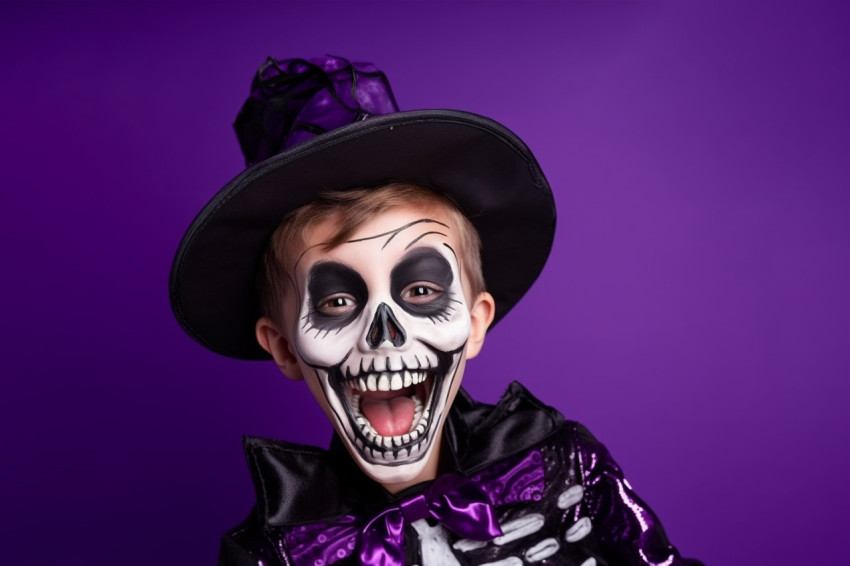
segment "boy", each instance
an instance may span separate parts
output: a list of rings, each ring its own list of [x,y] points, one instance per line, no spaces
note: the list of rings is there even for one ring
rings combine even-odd
[[[651,511],[635,496],[607,452],[584,428],[537,401],[516,383],[495,407],[474,403],[460,388],[466,361],[480,352],[488,327],[514,305],[542,269],[554,234],[554,209],[550,190],[533,156],[517,137],[488,118],[452,111],[398,112],[384,75],[371,66],[329,57],[313,60],[268,61],[260,70],[236,125],[250,168],[227,185],[198,216],[181,243],[172,272],[172,304],[179,321],[191,336],[214,351],[241,358],[271,357],[286,376],[305,382],[337,431],[329,451],[265,439],[246,439],[245,447],[257,491],[257,504],[248,519],[222,539],[221,565],[446,564],[682,565],[699,563],[679,558]]]

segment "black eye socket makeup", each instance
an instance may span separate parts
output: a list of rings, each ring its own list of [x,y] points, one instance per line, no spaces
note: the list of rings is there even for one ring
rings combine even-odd
[[[451,294],[449,289],[454,279],[451,266],[447,260],[435,250],[431,248],[417,248],[408,253],[393,269],[391,275],[391,293],[394,301],[403,309],[412,315],[433,318],[440,318],[446,316],[452,307]],[[433,291],[433,298],[428,300],[411,302],[402,295],[407,291],[415,291],[420,286]],[[436,288],[428,286],[432,283]]]
[[[344,327],[357,318],[369,298],[366,284],[360,275],[354,270],[340,263],[327,261],[318,263],[312,267],[309,273],[307,288],[309,293],[310,309],[308,320],[311,326],[321,330],[335,330]],[[353,297],[354,303],[352,310],[338,314],[326,314],[326,300],[336,295]]]

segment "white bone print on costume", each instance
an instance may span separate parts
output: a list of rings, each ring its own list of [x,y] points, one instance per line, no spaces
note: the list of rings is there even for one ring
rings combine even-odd
[[[422,566],[460,566],[448,543],[448,534],[445,528],[438,524],[432,526],[424,519],[420,519],[410,524],[416,531],[419,537]]]
[[[566,490],[559,495],[557,503],[558,508],[563,509],[567,509],[578,503],[583,497],[583,487],[580,485],[575,485]]]
[[[517,555],[480,565],[483,566],[519,566],[538,563],[557,554],[564,544],[576,543],[586,537],[592,531],[592,524],[589,518],[585,517],[580,518],[567,529],[562,542],[541,532],[547,529],[546,533],[554,533],[551,526],[547,526],[547,521],[561,521],[561,515],[547,517],[540,513],[529,513],[500,524],[503,534],[488,542],[475,541],[470,539],[460,539],[452,545],[456,552],[469,553],[491,546],[504,546],[518,541],[529,540],[527,548]],[[584,491],[582,485],[573,485],[560,492],[554,502],[557,509],[565,511],[573,507],[583,499]],[[580,566],[596,566],[596,559],[588,558]],[[546,536],[541,541],[540,535]]]
[[[505,523],[501,525],[502,535],[493,539],[493,543],[497,545],[503,545],[525,537],[535,533],[541,529],[545,523],[545,519],[543,515],[538,513],[531,513],[517,519]]]
[[[592,525],[590,519],[586,517],[582,517],[574,524],[569,528],[565,536],[566,541],[572,543],[579,541],[588,535],[592,529]]]
[[[553,538],[547,538],[530,548],[524,553],[524,557],[530,562],[538,562],[547,558],[555,554],[559,550],[560,546],[557,540]]]
[[[481,566],[522,566],[522,560],[516,557],[508,557],[508,558],[480,565]]]

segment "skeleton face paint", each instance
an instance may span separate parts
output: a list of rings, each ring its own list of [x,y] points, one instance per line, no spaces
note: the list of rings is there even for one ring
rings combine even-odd
[[[292,337],[302,365],[318,381],[336,430],[363,470],[382,484],[409,481],[423,469],[442,430],[450,398],[459,383],[464,349],[470,330],[470,317],[461,282],[461,270],[451,242],[455,241],[448,223],[407,213],[384,214],[362,226],[351,240],[328,252],[317,244],[308,248],[295,265],[295,283],[298,293],[298,312]]]

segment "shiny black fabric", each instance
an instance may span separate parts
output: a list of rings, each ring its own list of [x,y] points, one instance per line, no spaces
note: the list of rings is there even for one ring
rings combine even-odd
[[[542,404],[515,382],[495,406],[477,403],[461,391],[452,408],[445,428],[446,450],[442,462],[444,469],[471,477],[537,450],[542,456],[545,488],[539,500],[499,506],[496,511],[501,526],[532,525],[534,531],[480,545],[471,545],[444,531],[445,544],[460,565],[481,565],[508,559],[514,564],[588,566],[701,566],[699,561],[681,558],[677,550],[670,544],[656,516],[631,489],[605,447],[578,423],[567,421],[556,411]],[[218,566],[268,566],[293,564],[286,542],[286,533],[299,525],[317,522],[330,522],[345,515],[371,517],[407,495],[422,491],[428,484],[418,485],[394,496],[364,475],[351,460],[336,437],[329,451],[265,439],[245,438],[245,449],[257,494],[257,504],[245,522],[224,536]],[[417,531],[408,526],[405,531],[407,564],[423,564]],[[356,564],[354,555],[333,564]]]

